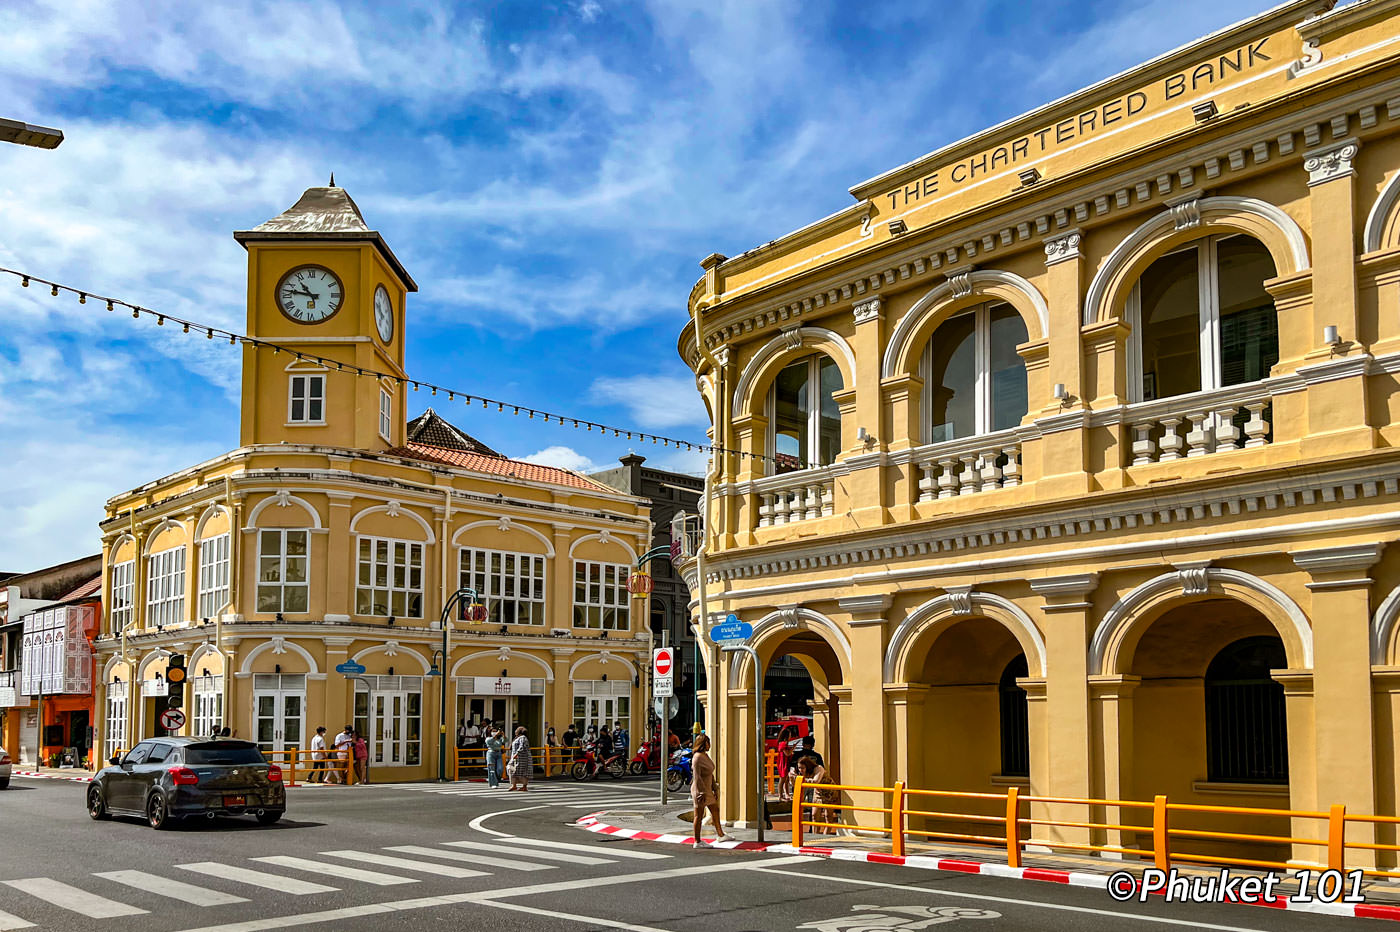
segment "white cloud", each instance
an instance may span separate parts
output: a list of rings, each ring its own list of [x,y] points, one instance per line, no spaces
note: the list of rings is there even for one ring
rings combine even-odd
[[[591,459],[569,447],[560,445],[553,445],[545,448],[537,452],[520,458],[525,462],[566,469],[577,472],[588,472],[600,468]]]
[[[704,404],[696,388],[693,377],[659,375],[607,376],[596,379],[589,390],[593,400],[625,406],[633,419],[643,427],[660,430],[683,426],[708,425]]]
[[[584,22],[591,23],[596,21],[602,13],[603,9],[602,5],[595,0],[583,0],[576,8],[580,17]]]

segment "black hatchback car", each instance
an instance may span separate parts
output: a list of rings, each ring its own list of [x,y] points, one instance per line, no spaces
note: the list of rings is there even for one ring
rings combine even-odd
[[[166,737],[144,740],[94,776],[87,792],[87,809],[93,820],[104,820],[115,814],[141,816],[156,830],[166,829],[182,818],[252,815],[264,826],[277,822],[285,812],[286,802],[281,767],[266,761],[255,743],[239,740]]]

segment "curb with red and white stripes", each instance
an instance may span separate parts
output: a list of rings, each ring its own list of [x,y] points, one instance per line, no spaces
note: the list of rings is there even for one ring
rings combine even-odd
[[[1110,877],[1099,873],[1028,867],[1014,867],[1001,863],[992,863],[918,855],[899,856],[853,849],[745,841],[720,842],[700,840],[708,846],[721,849],[804,855],[844,861],[854,861],[969,874],[978,874],[1003,878],[1047,882],[1107,890]],[[1230,900],[1234,903],[1318,914],[1400,921],[1400,907],[1385,904],[1295,903],[1285,898],[1253,903]],[[600,812],[577,819],[576,825],[588,831],[633,840],[692,845],[696,840],[693,836],[655,832],[612,826],[599,821]]]
[[[39,772],[20,770],[12,770],[12,777],[18,777],[60,780],[74,782],[89,783],[92,779],[91,775],[75,776],[48,774]]]

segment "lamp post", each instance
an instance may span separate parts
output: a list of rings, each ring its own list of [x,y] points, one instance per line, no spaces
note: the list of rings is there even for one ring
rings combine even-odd
[[[439,782],[447,782],[446,758],[447,754],[447,684],[448,680],[446,669],[449,652],[449,621],[453,610],[465,597],[469,604],[477,601],[477,591],[471,588],[461,588],[451,595],[443,606],[440,618],[440,625],[442,633],[442,648],[438,651],[434,651],[432,665],[427,675],[431,677],[441,677],[440,691],[439,766]],[[439,668],[437,657],[441,655],[441,668]]]
[[[62,143],[64,136],[61,130],[33,125],[0,117],[0,141],[40,148],[53,149]]]

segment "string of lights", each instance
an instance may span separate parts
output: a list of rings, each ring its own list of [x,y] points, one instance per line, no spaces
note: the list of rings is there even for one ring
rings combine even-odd
[[[812,465],[788,456],[777,457],[705,443],[695,442],[561,414],[378,370],[350,365],[337,360],[142,306],[117,298],[77,288],[14,269],[0,267],[0,272],[18,278],[22,287],[37,285],[48,288],[53,298],[65,293],[76,295],[80,304],[87,304],[89,298],[112,313],[119,307],[131,311],[132,320],[145,316],[154,319],[157,326],[175,325],[185,334],[203,334],[208,340],[227,339],[229,345],[240,345],[269,350],[274,354],[285,352],[300,360],[312,362],[358,377],[390,380],[405,388],[411,386],[413,391],[428,390],[433,397],[443,392],[450,403],[460,399],[469,407],[477,403],[484,409],[502,413],[508,410],[514,415],[587,430],[676,449],[734,456],[778,464],[789,468],[807,468]]]

